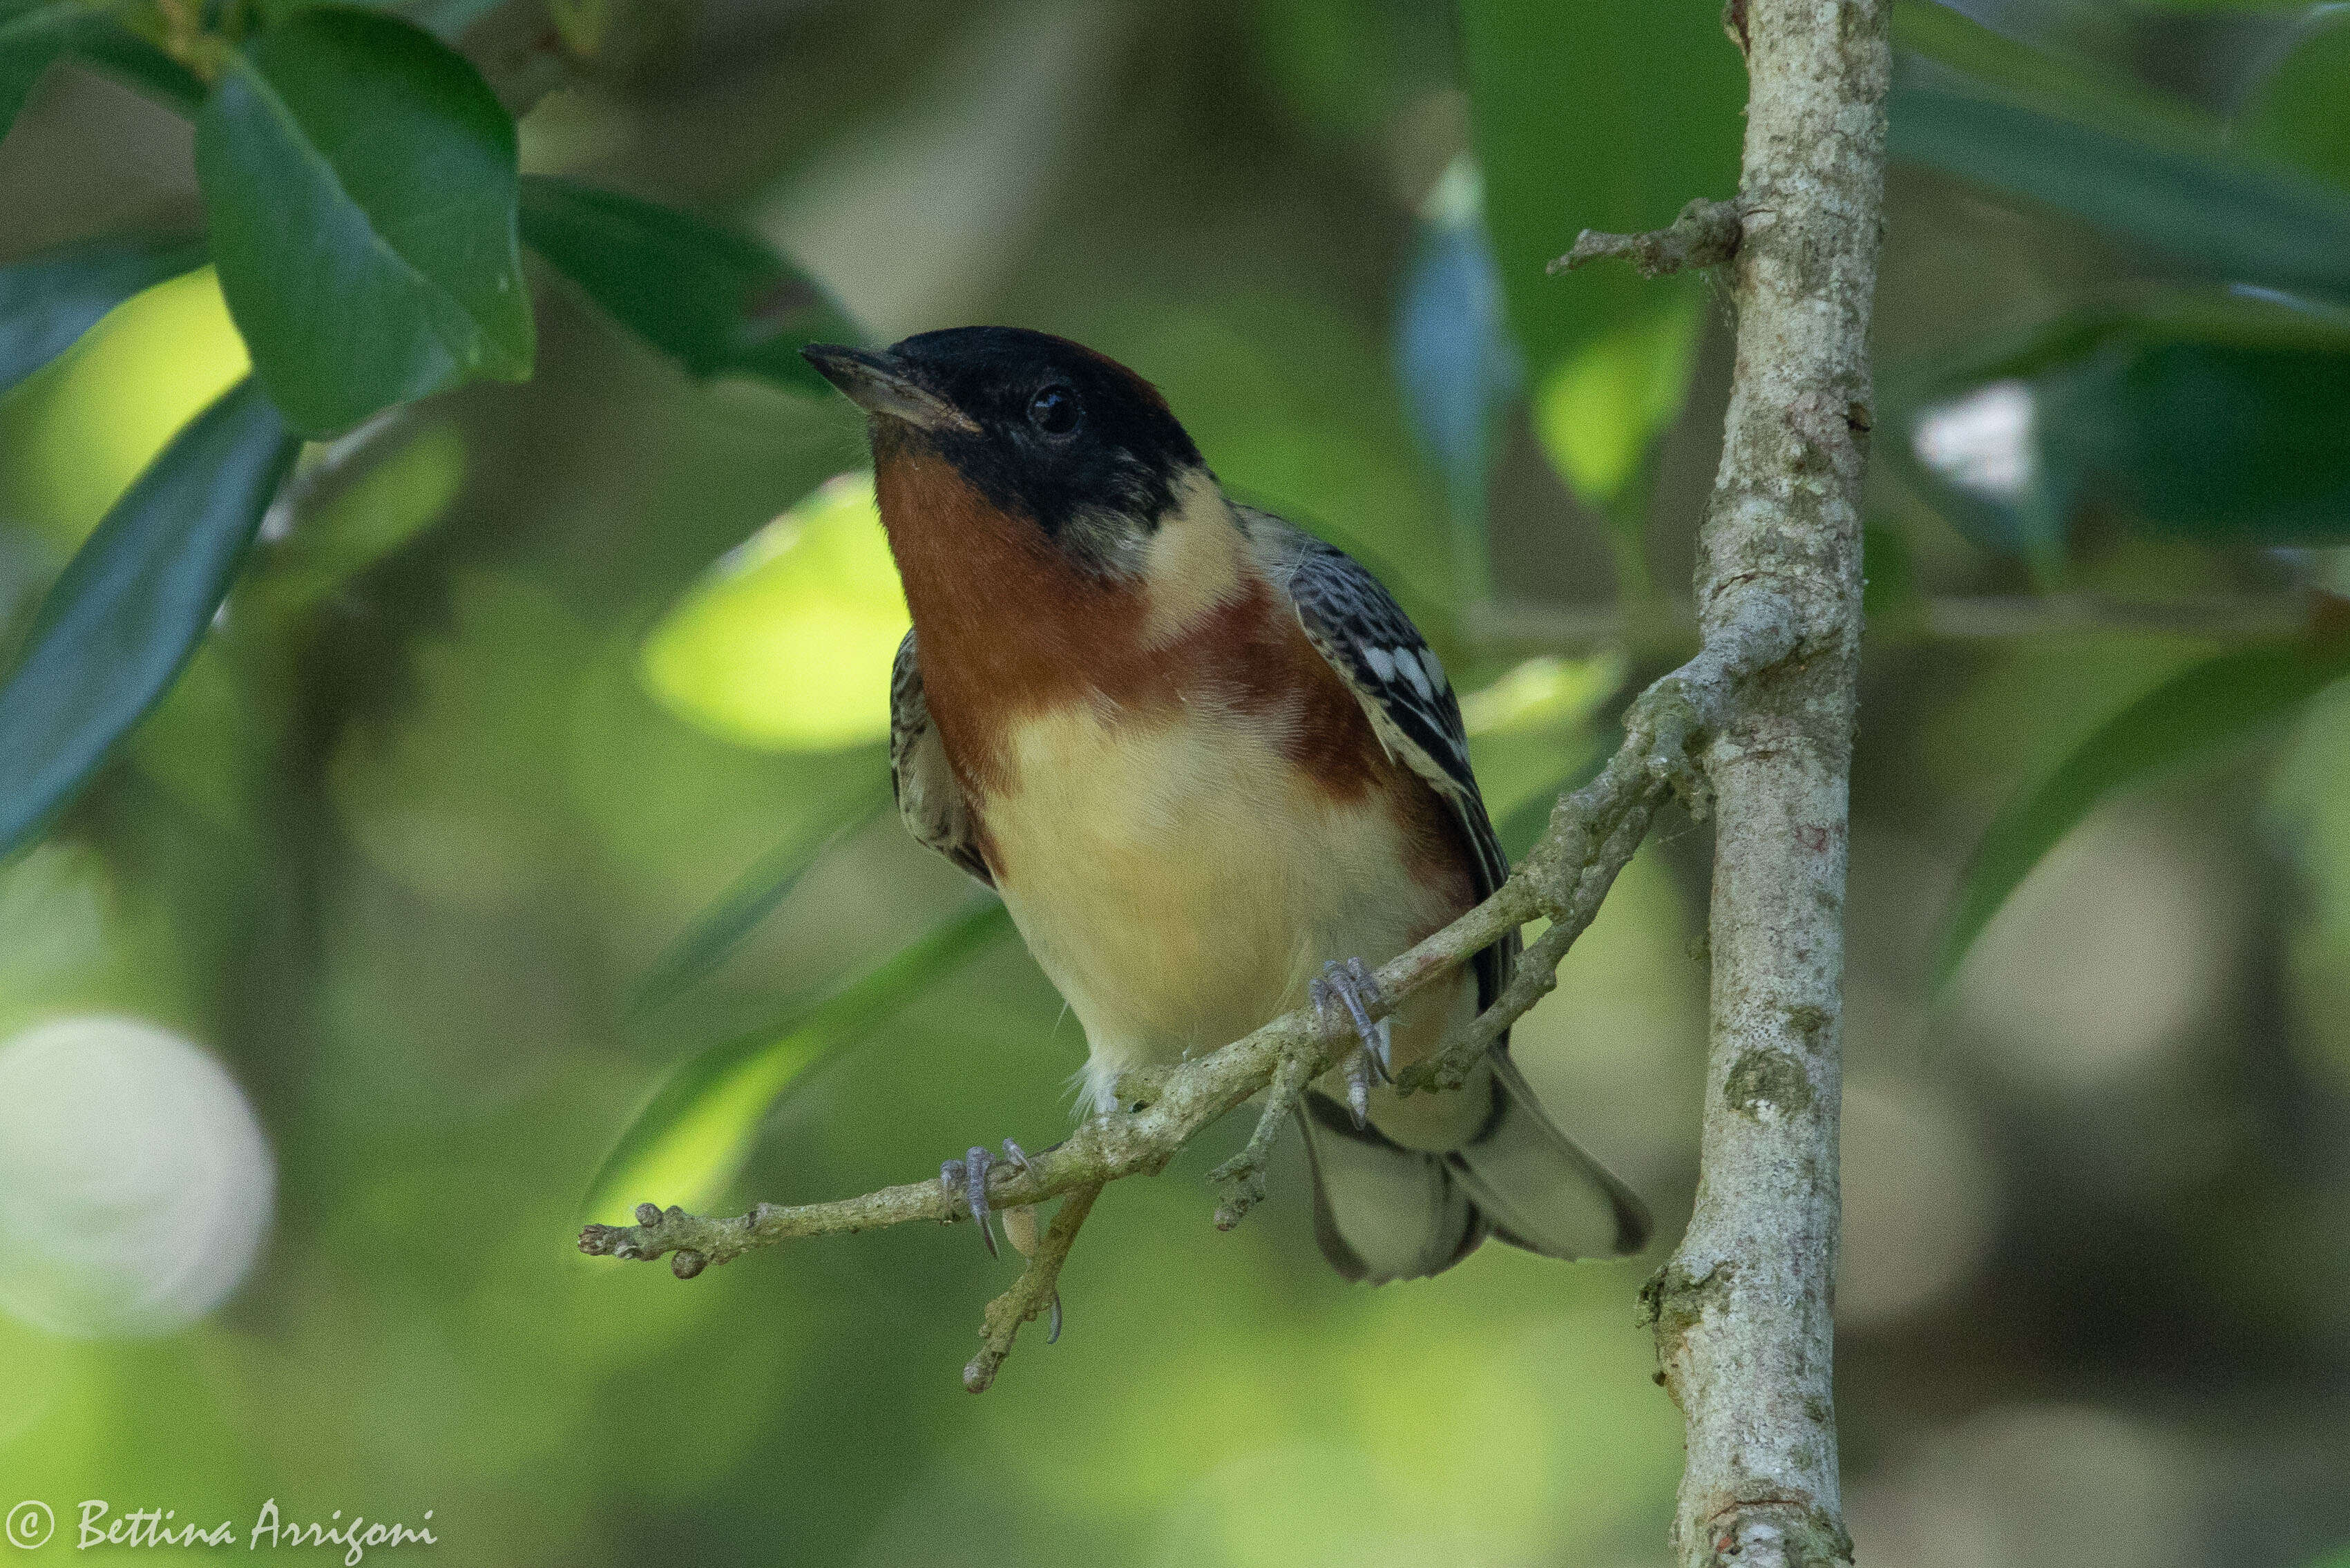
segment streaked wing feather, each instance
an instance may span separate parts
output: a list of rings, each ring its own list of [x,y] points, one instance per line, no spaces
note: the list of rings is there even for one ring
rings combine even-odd
[[[1440,664],[1405,612],[1373,575],[1349,556],[1267,514],[1245,508],[1243,515],[1253,538],[1285,589],[1310,642],[1353,692],[1388,750],[1430,784],[1451,808],[1477,859],[1478,897],[1488,896],[1508,875],[1508,864],[1474,780],[1459,701]],[[1515,935],[1478,955],[1480,1006],[1488,1005],[1506,981],[1520,944]]]
[[[949,763],[941,740],[929,712],[916,651],[915,635],[910,629],[900,644],[893,664],[890,692],[890,755],[893,794],[905,824],[916,840],[948,858],[982,883],[993,888],[993,877],[980,853],[967,799]]]

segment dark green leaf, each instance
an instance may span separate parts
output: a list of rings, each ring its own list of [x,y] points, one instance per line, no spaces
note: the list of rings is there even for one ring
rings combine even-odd
[[[72,47],[75,56],[182,115],[192,118],[200,110],[207,93],[203,80],[163,49],[110,16],[93,15]]]
[[[2188,101],[2147,88],[2136,79],[2044,38],[2024,43],[1987,27],[1942,0],[1897,0],[1893,13],[1893,43],[1907,55],[1902,78],[1922,85],[1994,91],[2064,118],[2136,138],[2217,140],[2225,133],[2220,122]],[[1949,73],[1947,79],[1936,79],[1933,68]],[[1928,70],[1916,69],[1919,61],[1929,62]],[[2061,36],[2061,21],[2049,29]]]
[[[772,1025],[711,1046],[681,1064],[664,1078],[602,1161],[589,1187],[585,1205],[588,1218],[619,1220],[639,1199],[699,1208],[720,1194],[745,1157],[764,1117],[783,1091],[824,1054],[861,1036],[925,989],[1012,928],[1003,906],[992,902],[972,913],[943,923],[822,1002],[796,1007]]]
[[[299,444],[257,385],[248,379],[227,393],[181,432],[109,513],[50,588],[0,696],[0,850],[13,847],[59,807],[172,682],[214,615],[276,489],[289,469]]]
[[[264,385],[296,427],[313,435],[341,430],[386,408],[481,377],[518,381],[531,371],[535,330],[519,266],[515,124],[471,65],[422,31],[389,16],[338,6],[301,11],[233,57],[198,119],[196,154],[222,288]]]
[[[1509,315],[1538,392],[1565,367],[1613,336],[1677,344],[1680,363],[1653,372],[1685,380],[1695,337],[1638,334],[1638,328],[1690,306],[1704,286],[1696,277],[1646,281],[1626,266],[1591,266],[1568,276],[1545,276],[1545,263],[1568,250],[1581,227],[1627,233],[1665,226],[1693,197],[1728,198],[1737,188],[1745,81],[1739,53],[1721,30],[1719,7],[1703,0],[1632,5],[1607,0],[1466,0],[1461,15],[1475,145],[1485,180],[1485,209]],[[1679,404],[1669,399],[1659,429]]]
[[[78,0],[0,0],[0,135],[5,135],[35,85],[55,60],[70,51],[92,15]]]
[[[732,883],[655,961],[637,988],[636,1005],[645,1008],[657,1006],[715,968],[754,927],[786,898],[806,874],[843,837],[865,825],[891,805],[887,791],[881,790],[852,801],[833,828],[790,842],[762,857]]]
[[[153,239],[109,239],[50,251],[0,269],[0,390],[5,390],[55,358],[114,306],[148,287],[201,265],[205,254],[201,242]]]
[[[2240,122],[2245,144],[2280,161],[2295,165],[2338,190],[2350,191],[2350,11],[2337,5],[2314,8],[2297,30],[2297,40],[2262,83]]]
[[[2188,668],[2124,708],[2068,754],[2047,778],[2003,808],[1986,833],[1966,874],[1935,965],[1938,987],[1955,973],[1973,941],[2040,860],[2103,799],[2180,766],[2241,747],[2328,684],[2350,672],[2350,652],[2335,647],[2319,652],[2297,642],[2237,649]]]
[[[616,319],[701,378],[733,372],[755,376],[795,390],[820,394],[831,389],[797,352],[810,341],[856,341],[862,336],[818,285],[761,241],[668,207],[559,179],[532,175],[523,181],[521,229],[529,244]]]
[[[182,113],[192,114],[205,94],[203,83],[182,65],[106,12],[83,0],[0,0],[0,136],[5,136],[32,89],[51,64],[66,55],[77,56]]]
[[[2149,122],[2133,135],[2083,122],[2025,103],[1899,79],[1891,101],[1891,154],[2066,211],[2117,236],[2133,240],[2220,277],[2350,300],[2350,198],[2326,189],[2296,171],[2266,163],[2186,134],[2165,135]]]
[[[1922,464],[1926,485],[1945,499],[1953,519],[1997,547],[2058,550],[2075,506],[2092,501],[2154,530],[2271,544],[2329,544],[2350,538],[2350,315],[2275,297],[2174,295],[2126,299],[2072,313],[2017,340],[1908,386],[1889,378],[1887,400],[1910,440],[1895,445],[1895,462]],[[2003,420],[1985,422],[2003,400]]]

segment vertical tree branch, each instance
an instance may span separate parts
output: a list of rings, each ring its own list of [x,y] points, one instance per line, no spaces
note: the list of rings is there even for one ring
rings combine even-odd
[[[1889,0],[1748,0],[1742,8],[1751,89],[1731,288],[1739,320],[1736,368],[1721,465],[1700,541],[1696,596],[1709,643],[1733,622],[1775,610],[1796,628],[1794,654],[1752,676],[1710,739],[1703,762],[1717,804],[1709,1064],[1696,1211],[1679,1250],[1645,1292],[1667,1385],[1687,1417],[1687,1463],[1675,1522],[1675,1549],[1687,1568],[1822,1568],[1851,1560],[1841,1509],[1831,1376],[1833,1296],[1837,1249],[1840,1005],[1849,769],[1861,602],[1859,482],[1871,414],[1866,343],[1881,229]]]

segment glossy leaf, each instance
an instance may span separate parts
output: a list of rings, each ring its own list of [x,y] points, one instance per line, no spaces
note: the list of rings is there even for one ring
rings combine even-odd
[[[2101,801],[2194,761],[2206,760],[2242,746],[2327,685],[2350,672],[2350,651],[2335,647],[2321,651],[2295,643],[2253,646],[2218,656],[2177,673],[2109,719],[2064,758],[2049,776],[2004,806],[1984,836],[1965,875],[1935,964],[1937,986],[1954,976],[1971,944],[2033,869]]]
[[[0,268],[0,391],[13,386],[61,354],[116,306],[153,285],[192,270],[203,263],[203,245],[182,239],[109,239],[53,250]]]
[[[1604,340],[1690,308],[1705,286],[1696,276],[1644,281],[1628,266],[1594,266],[1565,276],[1545,275],[1545,264],[1569,249],[1581,227],[1631,233],[1667,225],[1693,196],[1728,197],[1737,187],[1746,79],[1738,51],[1721,31],[1720,7],[1700,0],[1625,5],[1614,0],[1469,0],[1461,9],[1474,138],[1485,181],[1486,211],[1508,311],[1537,393],[1564,368]],[[1654,404],[1644,408],[1629,444],[1642,449],[1679,409],[1678,397],[1659,415]],[[1683,339],[1678,362],[1655,367],[1667,383],[1684,387],[1693,339]]]
[[[651,1200],[699,1210],[721,1194],[751,1150],[760,1125],[783,1092],[829,1052],[858,1039],[924,990],[1012,929],[1003,906],[992,902],[973,912],[945,922],[822,1002],[797,1007],[770,1026],[712,1045],[679,1065],[663,1079],[608,1154],[590,1184],[584,1208],[589,1220],[623,1220],[636,1201]]]
[[[2135,241],[2218,277],[2350,300],[2350,196],[2329,190],[2294,170],[2265,162],[2185,133],[2170,134],[2148,121],[2135,135],[2083,121],[2022,101],[1931,85],[1899,72],[1890,105],[1890,154],[2065,211],[2123,239]]]
[[[62,551],[76,548],[188,422],[252,373],[250,359],[208,265],[146,289],[111,310],[66,352],[0,400],[0,447],[9,454],[9,500],[19,522],[39,531]]]
[[[183,431],[106,516],[48,592],[0,696],[0,851],[13,847],[56,812],[171,683],[213,618],[276,489],[290,467],[299,444],[257,385],[249,380],[231,390]]]
[[[797,351],[811,341],[858,341],[862,336],[821,286],[766,244],[744,234],[663,205],[552,177],[530,176],[522,184],[521,231],[529,244],[612,317],[701,378],[733,373],[752,375],[794,390],[824,394],[831,389]]]
[[[535,330],[518,263],[516,139],[513,121],[469,63],[421,30],[390,17],[340,6],[302,11],[233,55],[198,120],[196,155],[221,284],[264,385],[296,428],[316,435],[340,431],[386,408],[481,377],[518,381],[531,371]]]
[[[666,707],[707,732],[740,744],[783,751],[823,750],[879,741],[889,733],[889,675],[897,649],[910,624],[895,568],[879,522],[869,472],[836,476],[727,556],[658,625],[645,644],[641,668],[646,685]]]
[[[2135,297],[2075,312],[1917,385],[1890,387],[1897,420],[1908,436],[1894,461],[1916,464],[1960,524],[1997,547],[2055,552],[2074,508],[2090,501],[2145,527],[2204,538],[2229,537],[2267,544],[2331,544],[2350,535],[2350,314],[2243,295]]]
[[[835,845],[892,806],[891,793],[886,782],[847,804],[835,826],[781,846],[753,865],[733,882],[652,964],[637,988],[635,1002],[639,1007],[655,1007],[716,968],[767,915],[778,907]]]

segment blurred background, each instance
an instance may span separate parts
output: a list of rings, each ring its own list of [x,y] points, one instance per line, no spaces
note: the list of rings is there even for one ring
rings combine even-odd
[[[965,1230],[899,1230],[758,1254],[695,1280],[576,1255],[576,1227],[637,1202],[811,1201],[916,1178],[975,1141],[1056,1139],[1084,1042],[1016,940],[886,812],[886,665],[902,622],[849,407],[736,379],[698,383],[543,276],[536,379],[445,395],[316,450],[195,662],[64,819],[0,875],[0,1502],[48,1499],[67,1542],[80,1499],[246,1526],[270,1496],[290,1519],[432,1517],[441,1563],[1661,1565],[1681,1433],[1633,1301],[1688,1213],[1703,1066],[1705,830],[1677,817],[1636,860],[1516,1048],[1557,1118],[1650,1199],[1660,1238],[1647,1258],[1565,1268],[1496,1245],[1432,1282],[1350,1288],[1315,1252],[1294,1143],[1265,1209],[1219,1235],[1204,1175],[1247,1131],[1239,1121],[1101,1202],[1065,1275],[1062,1341],[1031,1333],[984,1398],[959,1387],[983,1303],[1013,1278]],[[2331,192],[2350,180],[2350,27],[2340,8],[1975,0],[1903,13],[1903,81],[1921,106],[1890,178],[1869,536],[1872,618],[1855,783],[1838,1402],[1858,1560],[1925,1568],[2345,1568],[2350,1543],[2350,693],[2328,692],[2101,805],[2043,860],[1938,985],[1960,880],[1987,824],[2132,702],[2189,666],[2324,620],[2350,506],[2341,313],[2184,248],[2166,254],[1945,135],[1928,111],[1969,67]],[[1086,340],[1158,382],[1230,488],[1354,549],[1385,576],[1455,670],[1513,847],[1611,745],[1620,705],[1692,647],[1685,589],[1727,389],[1731,321],[1708,282],[1540,272],[1583,225],[1638,229],[1734,187],[1742,72],[1705,0],[1544,9],[1352,0],[667,0],[610,13],[521,119],[524,163],[733,221],[796,258],[877,340],[972,320],[1028,324]],[[142,293],[0,403],[0,610],[20,629],[65,557],[172,433],[244,369],[208,272]],[[188,125],[108,79],[58,68],[0,145],[0,262],[100,233],[196,223]],[[484,57],[533,5],[445,26]],[[1514,72],[1561,84],[1528,111],[1484,94]],[[839,989],[916,941],[914,971]],[[2244,226],[2182,188],[2183,223]]]

